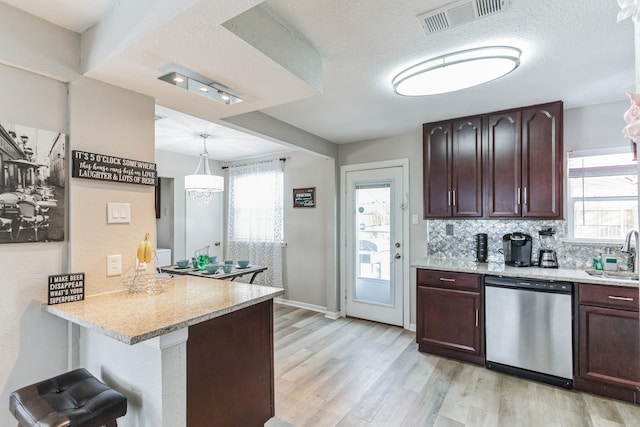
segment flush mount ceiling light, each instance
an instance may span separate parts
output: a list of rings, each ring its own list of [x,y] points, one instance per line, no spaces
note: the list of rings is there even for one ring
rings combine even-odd
[[[230,89],[223,86],[217,83],[213,82],[207,84],[177,72],[172,72],[162,76],[159,79],[189,91],[227,105],[238,103],[243,101],[243,99],[232,93]]]
[[[204,134],[199,135],[203,138],[203,152],[200,156],[200,160],[197,168],[193,174],[185,176],[185,189],[187,193],[193,200],[204,203],[207,203],[211,200],[213,193],[224,191],[224,179],[222,176],[212,175],[209,168],[207,147],[206,142],[210,135]],[[199,173],[202,166],[204,173]]]
[[[417,64],[403,71],[393,78],[392,82],[394,93],[406,96],[419,96],[440,94],[459,90],[482,84],[496,79],[509,73],[519,66],[521,51],[516,48],[505,46],[497,46],[472,49],[439,56]]]

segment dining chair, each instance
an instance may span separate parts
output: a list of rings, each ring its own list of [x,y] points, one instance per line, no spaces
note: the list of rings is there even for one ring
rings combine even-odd
[[[34,235],[36,242],[38,239],[38,230],[43,227],[48,226],[48,216],[42,214],[38,206],[34,202],[23,200],[17,202],[19,213],[18,221],[19,220],[18,229],[16,235],[16,239],[19,237],[21,230],[28,229],[34,229]]]
[[[0,203],[4,205],[5,215],[9,215],[13,214],[16,215],[18,214],[17,203],[19,199],[19,196],[11,192],[5,192],[0,194]]]
[[[0,204],[0,232],[5,232],[9,233],[10,239],[13,240],[13,219],[4,217],[5,206],[4,204]]]

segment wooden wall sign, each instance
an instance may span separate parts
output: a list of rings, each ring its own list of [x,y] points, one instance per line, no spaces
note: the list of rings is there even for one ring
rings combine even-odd
[[[52,305],[57,304],[84,300],[84,273],[75,273],[71,274],[52,275],[48,276],[48,305]]]
[[[293,189],[293,208],[308,207],[315,208],[315,195],[316,189],[314,186],[309,188],[303,188]]]
[[[157,178],[156,164],[154,163],[122,158],[118,157],[75,150],[72,150],[72,156],[73,162],[72,177],[90,179],[103,181],[129,183],[143,185],[155,185]]]

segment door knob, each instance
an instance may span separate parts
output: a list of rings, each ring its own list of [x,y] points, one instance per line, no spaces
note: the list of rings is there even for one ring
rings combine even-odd
[[[395,245],[396,248],[398,248],[402,245],[398,242],[396,242]]]
[[[400,259],[401,257],[402,256],[398,253],[396,253],[394,257],[396,259]]]

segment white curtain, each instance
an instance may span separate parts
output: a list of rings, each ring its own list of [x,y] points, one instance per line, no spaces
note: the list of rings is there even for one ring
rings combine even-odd
[[[274,160],[229,167],[229,196],[227,253],[225,258],[234,260],[247,259],[253,265],[265,266],[268,270],[259,274],[253,283],[283,288],[282,279],[283,204],[283,178],[282,161]]]

